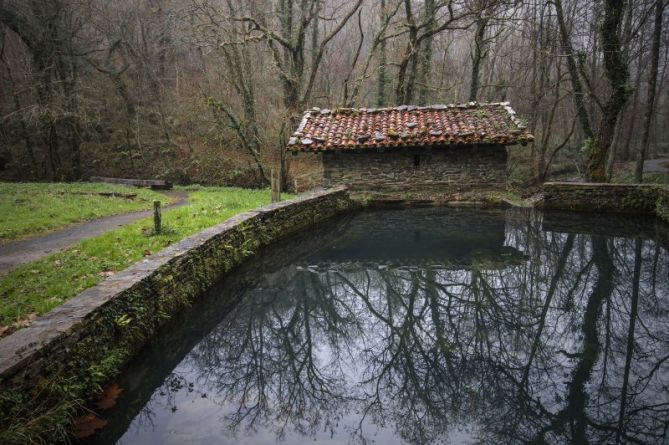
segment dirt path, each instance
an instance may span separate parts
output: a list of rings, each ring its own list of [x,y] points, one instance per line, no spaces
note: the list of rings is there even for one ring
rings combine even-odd
[[[111,216],[76,224],[65,229],[20,241],[12,241],[0,245],[0,275],[5,274],[20,265],[66,249],[82,240],[94,237],[153,214],[153,210],[148,210]],[[171,197],[176,197],[177,201],[170,205],[163,209],[171,209],[183,206],[188,203],[188,194],[184,192],[168,191],[163,193]]]

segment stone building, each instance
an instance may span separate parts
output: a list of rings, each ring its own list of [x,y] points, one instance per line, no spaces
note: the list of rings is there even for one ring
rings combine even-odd
[[[318,153],[322,160],[324,186],[347,185],[351,190],[387,193],[413,192],[435,194],[444,194],[475,189],[503,188],[507,180],[507,146],[531,142],[533,137],[507,103],[470,103],[456,105],[408,106],[374,109],[343,109],[331,110],[315,108],[306,112],[298,128],[289,141],[288,148],[294,153],[307,152]]]

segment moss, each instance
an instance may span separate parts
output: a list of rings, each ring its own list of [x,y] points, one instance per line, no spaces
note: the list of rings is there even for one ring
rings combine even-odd
[[[368,193],[360,193],[356,194],[351,194],[351,199],[355,201],[358,205],[362,207],[366,207],[370,205],[373,201],[374,200],[373,195],[374,194]]]
[[[421,191],[405,192],[395,194],[362,192],[350,195],[351,197],[359,206],[364,207],[371,206],[376,204],[393,203],[419,204],[424,203],[440,204],[458,202],[464,202],[484,204],[490,206],[510,206],[531,207],[535,202],[532,198],[526,199],[514,190],[470,190],[456,193],[420,192]]]
[[[147,298],[153,291],[147,288],[126,293],[99,311],[94,318],[85,322],[78,330],[87,334],[70,345],[62,345],[67,357],[60,360],[49,360],[37,379],[28,378],[17,390],[4,391],[0,397],[0,410],[2,414],[0,442],[4,444],[69,442],[69,428],[78,410],[82,408],[87,397],[100,391],[103,384],[116,374],[122,365],[128,361],[166,318],[163,312],[151,307],[152,298]],[[175,294],[173,300],[185,301]],[[119,324],[119,318],[129,322]]]
[[[669,223],[669,188],[660,188],[659,191],[655,210],[657,217],[666,223]]]
[[[338,108],[334,110],[332,114],[334,115],[341,114],[339,115],[352,116],[357,116],[360,114],[359,110],[351,108]]]

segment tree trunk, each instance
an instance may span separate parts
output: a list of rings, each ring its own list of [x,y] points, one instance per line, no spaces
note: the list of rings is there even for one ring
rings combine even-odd
[[[474,40],[474,51],[472,55],[472,65],[470,86],[469,101],[476,101],[479,87],[481,63],[485,57],[485,33],[488,22],[488,19],[479,16],[476,21],[476,30]]]
[[[627,62],[623,59],[622,48],[619,33],[625,2],[624,0],[605,0],[605,15],[600,30],[605,72],[612,90],[610,95],[604,106],[602,119],[596,136],[592,144],[587,165],[587,179],[592,182],[607,182],[606,165],[607,155],[615,135],[616,125],[620,112],[624,107],[629,96],[629,92],[627,84],[629,76]]]
[[[38,172],[38,164],[34,152],[33,143],[24,117],[20,116],[19,121],[19,125],[21,137],[24,141],[26,147],[26,151],[30,160],[34,175]],[[3,57],[2,61],[5,66],[10,86],[12,93],[12,97],[16,112],[20,113],[22,106],[18,93],[17,85],[14,79],[12,72],[11,67]]]
[[[431,36],[424,39],[421,43],[419,49],[419,53],[420,64],[418,68],[419,72],[417,77],[418,91],[418,101],[419,105],[427,105],[429,98],[429,85],[431,76],[433,43],[433,37]],[[436,11],[435,0],[425,0],[425,7],[423,15],[423,23],[426,23],[426,30],[428,33],[432,31],[434,26],[434,18]]]
[[[411,0],[404,0],[406,19],[406,25],[408,28],[408,41],[405,48],[402,60],[399,64],[398,70],[396,92],[396,102],[399,104],[410,104],[413,100],[413,92],[415,84],[415,76],[417,64],[418,36],[418,30],[413,13],[412,8]]]
[[[384,107],[386,104],[386,98],[385,94],[386,86],[386,70],[387,58],[386,39],[382,38],[379,44],[379,49],[380,53],[379,58],[379,65],[377,79],[377,94],[376,103],[377,107]],[[382,25],[386,20],[386,7],[385,0],[381,0],[381,8],[380,15]]]
[[[631,113],[627,130],[627,136],[622,157],[625,161],[631,159],[630,149],[633,137],[635,133],[635,128],[639,98],[639,93],[641,82],[643,51],[639,51],[637,67],[637,71],[634,84],[634,92],[632,100],[632,106]],[[643,31],[640,37],[643,42]]]
[[[617,426],[617,438],[616,443],[620,442],[620,435],[624,430],[624,420],[628,399],[628,394],[629,380],[634,352],[635,334],[636,321],[638,316],[638,307],[640,280],[642,261],[642,242],[640,238],[635,238],[635,245],[634,265],[632,281],[632,293],[630,305],[630,311],[627,336],[625,362],[620,400],[620,405]]]
[[[590,118],[587,111],[585,97],[579,76],[574,53],[571,43],[570,37],[571,33],[567,29],[561,0],[556,0],[554,2],[562,46],[562,49],[565,55],[572,86],[573,96],[576,110],[582,131],[586,139],[592,139],[594,134],[590,122]]]
[[[656,0],[655,5],[655,18],[651,56],[651,67],[650,76],[648,84],[646,109],[644,115],[644,126],[641,145],[638,154],[636,162],[635,177],[636,182],[643,183],[643,165],[648,153],[649,140],[655,100],[655,96],[658,73],[662,27],[664,4],[664,0]]]

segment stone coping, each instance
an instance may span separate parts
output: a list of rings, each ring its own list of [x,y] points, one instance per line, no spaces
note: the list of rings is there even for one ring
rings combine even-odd
[[[37,319],[30,325],[0,340],[0,379],[10,376],[39,357],[48,346],[73,333],[78,325],[112,300],[140,284],[168,263],[176,263],[191,250],[204,245],[214,238],[238,228],[243,224],[259,218],[263,218],[294,206],[308,204],[332,195],[347,195],[345,187],[337,187],[329,189],[320,189],[302,194],[290,200],[274,203],[234,216],[223,222],[184,239],[112,276],[95,286],[85,290]]]
[[[581,189],[590,189],[594,188],[603,189],[615,189],[619,190],[642,189],[651,189],[660,188],[669,189],[669,186],[661,184],[637,184],[633,183],[629,184],[615,183],[605,183],[583,182],[554,181],[550,182],[544,182],[543,187],[556,188]]]

